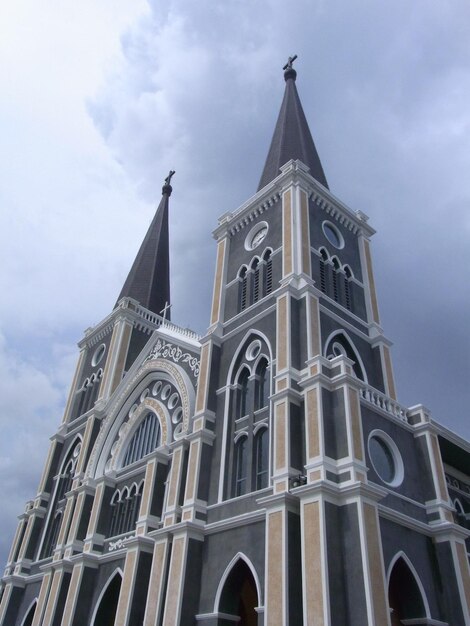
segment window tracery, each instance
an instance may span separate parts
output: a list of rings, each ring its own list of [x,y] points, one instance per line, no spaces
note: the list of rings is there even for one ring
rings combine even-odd
[[[144,482],[143,480],[138,486],[134,483],[131,488],[125,487],[122,490],[118,489],[114,492],[110,502],[111,510],[110,524],[108,533],[108,537],[112,537],[129,532],[135,528],[139,514]]]
[[[268,247],[264,252],[261,257],[255,256],[249,264],[249,270],[244,264],[240,269],[238,273],[239,288],[238,303],[238,312],[242,311],[260,300],[272,292],[273,284],[272,250]]]

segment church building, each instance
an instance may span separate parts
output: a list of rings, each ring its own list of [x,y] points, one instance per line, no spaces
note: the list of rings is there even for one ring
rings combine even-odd
[[[292,57],[284,68],[285,92],[257,192],[238,209],[221,216],[214,231],[216,255],[213,295],[207,333],[203,337],[170,321],[169,215],[172,171],[164,182],[161,201],[112,312],[80,340],[78,362],[61,424],[53,437],[36,494],[21,514],[0,587],[0,626],[470,626],[470,444],[433,420],[425,406],[402,407],[397,398],[389,340],[381,327],[370,244],[374,231],[365,213],[351,210],[331,192],[298,95]]]

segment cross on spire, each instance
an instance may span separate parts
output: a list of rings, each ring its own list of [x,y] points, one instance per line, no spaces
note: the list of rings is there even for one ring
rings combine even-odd
[[[298,57],[298,55],[294,55],[293,57],[289,56],[287,62],[283,68],[284,71],[293,68],[293,64],[294,62]]]
[[[166,320],[167,312],[171,307],[172,305],[167,301],[166,300],[164,308],[160,311],[160,315],[162,316],[164,320]]]

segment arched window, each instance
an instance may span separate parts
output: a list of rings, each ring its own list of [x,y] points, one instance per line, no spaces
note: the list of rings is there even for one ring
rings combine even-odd
[[[122,465],[124,467],[136,462],[152,452],[160,445],[160,423],[155,413],[149,412],[141,422],[138,427],[128,445]]]
[[[84,381],[82,388],[78,391],[79,397],[77,413],[77,417],[89,411],[94,405],[98,396],[100,384],[103,375],[103,371],[101,368]]]
[[[325,349],[325,356],[330,359],[343,354],[353,361],[353,371],[357,378],[365,382],[367,382],[363,368],[358,355],[345,335],[340,333],[333,336],[328,343]]]
[[[55,547],[57,543],[58,538],[61,524],[62,520],[62,511],[58,511],[55,515],[53,520],[49,527],[43,547],[41,555],[41,559],[51,556]]]
[[[389,586],[389,602],[392,626],[401,626],[404,620],[422,619],[426,620],[427,614],[425,603],[420,588],[414,575],[404,558],[399,557],[394,565],[390,575]]]
[[[323,293],[326,293],[326,268],[325,264],[328,259],[328,255],[325,249],[321,249],[320,252],[319,268],[320,272],[320,288]]]
[[[238,418],[244,417],[248,411],[248,399],[249,377],[249,370],[246,368],[244,368],[241,373],[239,377],[238,383],[239,387],[238,392]]]
[[[352,277],[352,273],[349,267],[345,266],[344,270],[345,274],[344,279],[344,289],[345,303],[345,307],[349,310],[351,310],[351,298],[350,285],[350,281]]]
[[[338,271],[339,273],[340,266],[339,262],[337,258],[334,258],[333,261],[332,284],[333,282],[333,297],[336,302],[338,302],[339,298],[338,275]]]
[[[263,427],[255,434],[255,470],[256,474],[255,478],[256,490],[262,489],[268,486],[268,473],[269,451],[268,428]]]
[[[35,612],[37,605],[37,600],[34,600],[27,613],[23,621],[22,623],[21,621],[21,626],[32,626],[33,621]]]
[[[118,571],[107,584],[99,600],[93,617],[92,626],[114,626],[116,615],[122,580],[121,574]]]
[[[269,390],[268,369],[268,364],[265,359],[261,359],[256,372],[257,376],[256,378],[255,395],[255,410],[258,410],[268,405]]]
[[[251,293],[250,304],[256,303],[259,299],[260,293],[260,276],[259,261],[256,257],[252,263],[251,267],[252,273],[251,289]]]
[[[263,296],[267,295],[272,292],[272,255],[271,250],[267,250],[263,256],[264,264],[265,262],[264,273]]]
[[[111,537],[123,534],[132,531],[135,527],[139,516],[143,485],[143,480],[138,487],[135,483],[131,488],[125,487],[121,492],[118,488],[112,496],[110,504],[111,508],[111,515],[108,536]]]
[[[239,309],[240,311],[245,309],[247,305],[247,268],[243,266],[239,272]]]
[[[234,565],[227,577],[221,592],[217,609],[220,613],[231,616],[231,618],[239,624],[246,626],[257,626],[258,622],[258,616],[256,610],[259,604],[257,589],[255,580],[251,571],[247,564],[243,559],[239,558]]]
[[[247,490],[247,436],[242,436],[235,442],[235,475],[234,496],[236,497],[245,494]]]

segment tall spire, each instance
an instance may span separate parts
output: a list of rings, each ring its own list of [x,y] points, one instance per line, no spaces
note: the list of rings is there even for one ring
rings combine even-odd
[[[258,191],[279,175],[281,167],[291,159],[298,159],[310,168],[310,174],[319,182],[328,188],[326,179],[300,100],[295,83],[297,74],[293,66],[293,61],[298,57],[290,57],[283,69],[286,86],[283,100],[268,154],[260,181]]]
[[[169,198],[172,192],[170,181],[175,172],[171,170],[162,188],[162,198],[122,289],[117,302],[124,297],[130,297],[138,301],[141,305],[157,314],[163,314],[169,319],[170,290],[169,267],[169,239],[168,214]]]

